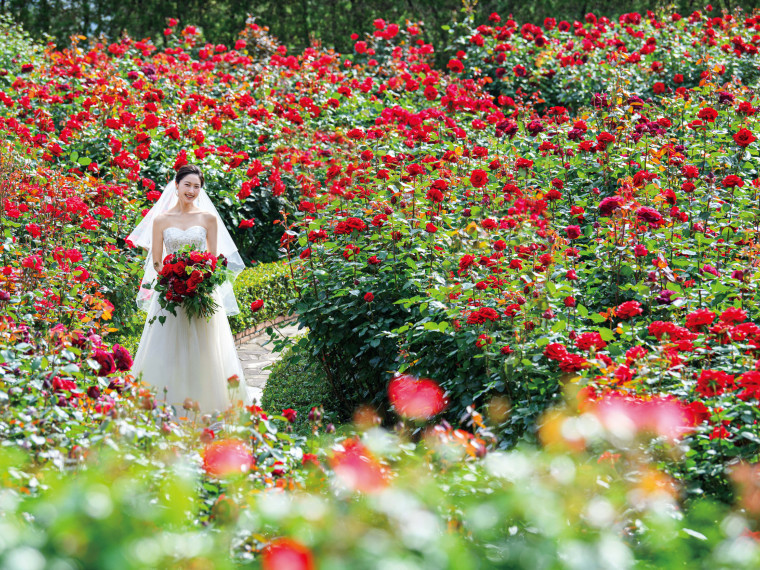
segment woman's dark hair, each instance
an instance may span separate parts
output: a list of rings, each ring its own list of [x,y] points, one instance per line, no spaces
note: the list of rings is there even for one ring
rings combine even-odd
[[[196,175],[200,178],[201,186],[202,188],[204,186],[205,182],[203,173],[199,166],[192,164],[187,164],[189,165],[184,165],[179,168],[175,176],[175,183],[178,187],[181,181],[181,180],[189,175]]]

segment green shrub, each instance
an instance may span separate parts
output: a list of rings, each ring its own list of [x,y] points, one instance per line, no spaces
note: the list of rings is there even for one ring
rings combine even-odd
[[[294,427],[295,432],[304,434],[310,431],[307,416],[312,407],[323,407],[326,415],[325,422],[348,419],[341,412],[336,398],[322,367],[317,358],[307,353],[293,351],[289,348],[282,353],[281,359],[272,365],[271,372],[264,390],[261,404],[263,409],[269,413],[278,414],[285,408],[291,408],[297,411],[297,417]]]

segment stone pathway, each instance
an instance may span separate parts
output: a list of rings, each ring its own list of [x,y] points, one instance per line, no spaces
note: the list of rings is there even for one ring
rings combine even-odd
[[[273,344],[265,329],[258,334],[241,345],[237,349],[240,360],[244,370],[248,394],[259,405],[263,394],[263,390],[270,373],[269,366],[279,359],[279,354],[272,352]],[[302,333],[298,328],[296,322],[274,325],[274,329],[283,337],[292,337]]]

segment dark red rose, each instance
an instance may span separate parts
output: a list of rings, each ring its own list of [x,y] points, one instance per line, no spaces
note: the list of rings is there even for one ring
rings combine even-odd
[[[608,217],[615,211],[621,208],[623,204],[623,199],[617,196],[610,196],[602,200],[599,205],[599,212],[602,217]]]
[[[182,281],[178,280],[173,283],[173,289],[175,294],[179,296],[185,296],[188,292],[188,288],[186,283]]]
[[[660,213],[653,208],[644,206],[638,209],[636,213],[639,220],[647,223],[651,226],[657,226],[663,223],[663,219]]]
[[[113,355],[101,349],[96,349],[91,357],[101,366],[97,372],[97,376],[106,376],[111,374],[116,371],[116,366]]]
[[[294,423],[296,419],[297,415],[297,411],[293,409],[289,408],[282,410],[282,414],[290,423]]]
[[[131,369],[133,362],[132,358],[128,350],[117,344],[112,347],[112,354],[117,370],[122,371],[128,371]]]

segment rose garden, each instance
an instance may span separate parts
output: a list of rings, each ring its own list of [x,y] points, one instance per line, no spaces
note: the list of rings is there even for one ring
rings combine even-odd
[[[260,22],[250,20],[231,45],[209,43],[193,23],[169,19],[162,37],[156,39],[73,37],[63,45],[31,38],[8,18],[0,19],[0,534],[1,568],[431,568],[756,568],[760,563],[760,198],[760,14],[698,10],[586,16],[582,21],[515,22],[508,14],[463,11],[443,46],[427,43],[424,22],[375,22],[352,35],[353,51],[341,54],[318,43],[293,53]],[[287,315],[303,329],[295,339],[272,341],[280,355],[259,403],[207,415],[189,400],[176,418],[157,392],[129,373],[146,316],[134,306],[145,254],[125,239],[177,168],[190,162],[203,167],[209,192],[247,264],[234,286],[243,311],[229,321],[236,333]]]

